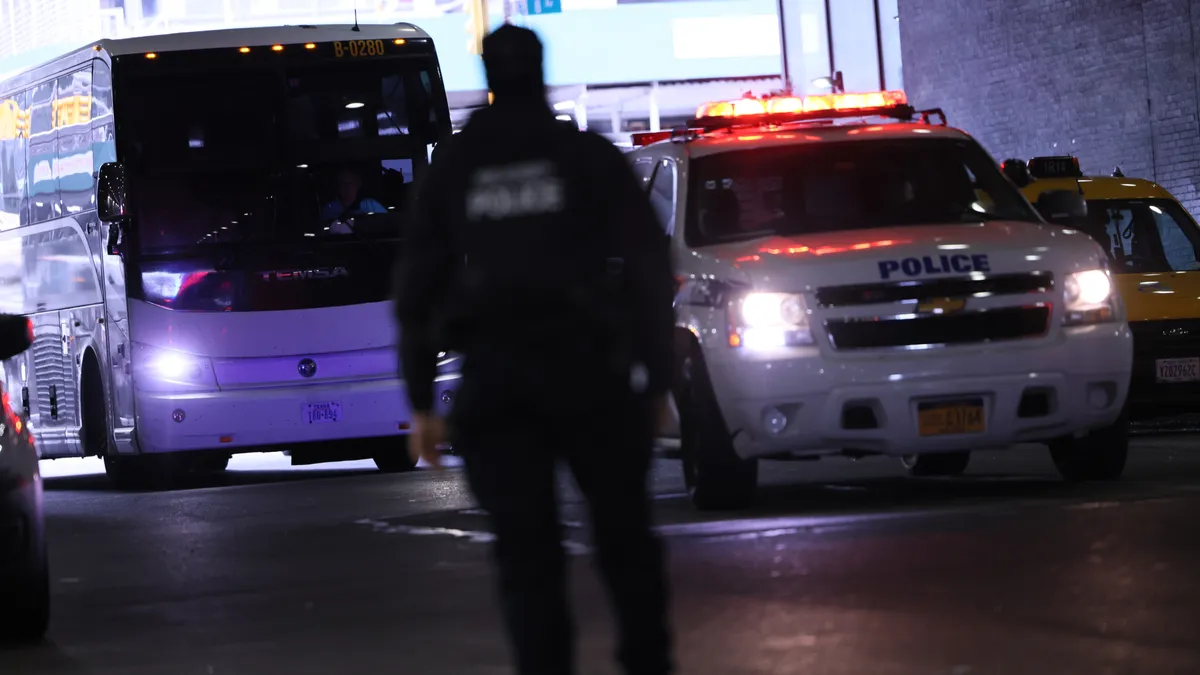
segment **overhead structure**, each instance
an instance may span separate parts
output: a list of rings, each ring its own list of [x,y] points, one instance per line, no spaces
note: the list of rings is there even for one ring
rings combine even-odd
[[[489,26],[487,0],[464,0],[464,10],[468,18],[465,27],[469,36],[467,44],[468,52],[475,55],[482,55],[483,51],[482,41],[488,32]]]

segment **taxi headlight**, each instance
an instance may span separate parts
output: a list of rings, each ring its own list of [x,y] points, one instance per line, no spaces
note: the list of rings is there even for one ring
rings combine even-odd
[[[731,321],[729,343],[731,347],[762,348],[795,346],[812,344],[812,337],[809,328],[807,307],[802,295],[789,293],[752,292],[735,299],[730,306]]]
[[[1064,302],[1065,314],[1064,321],[1069,325],[1074,325],[1112,321],[1118,319],[1118,309],[1117,296],[1114,292],[1111,276],[1106,270],[1095,269],[1067,274],[1064,285]]]

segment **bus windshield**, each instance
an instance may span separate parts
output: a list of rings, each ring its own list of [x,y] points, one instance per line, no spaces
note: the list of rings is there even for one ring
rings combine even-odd
[[[397,239],[402,231],[405,208],[414,179],[426,167],[431,147],[450,127],[433,51],[365,59],[336,58],[322,46],[310,54],[296,44],[287,55],[263,46],[250,51],[207,50],[121,57],[114,66],[118,96],[117,117],[119,149],[129,177],[135,249],[142,255],[195,255],[213,247],[264,243],[272,248],[306,247],[320,241]]]

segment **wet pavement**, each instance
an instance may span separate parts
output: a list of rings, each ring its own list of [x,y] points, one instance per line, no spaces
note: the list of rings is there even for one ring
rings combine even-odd
[[[1071,675],[1200,673],[1200,437],[1139,438],[1125,481],[1075,486],[1060,482],[1044,450],[1029,448],[977,455],[964,479],[911,479],[891,460],[764,463],[760,505],[743,513],[697,514],[685,503],[677,460],[658,460],[654,480],[658,518],[669,547],[681,674]],[[83,673],[168,675],[390,673],[477,675],[509,672],[491,585],[487,520],[475,510],[457,470],[380,476],[363,463],[289,469],[279,455],[238,457],[219,484],[172,492],[128,494],[111,491],[102,475],[62,475],[95,468],[88,462],[46,463],[56,613],[47,642],[40,647],[0,652],[0,673]],[[606,600],[590,566],[585,514],[572,492],[563,516],[579,616],[581,675],[614,673]]]

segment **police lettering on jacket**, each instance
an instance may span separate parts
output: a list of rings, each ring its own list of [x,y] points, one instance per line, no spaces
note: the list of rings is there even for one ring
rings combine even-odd
[[[929,275],[991,271],[987,254],[955,254],[951,255],[936,255],[879,261],[878,266],[881,279],[887,280],[902,277],[915,277]]]
[[[495,220],[556,214],[564,211],[566,199],[564,183],[552,162],[542,160],[487,167],[478,170],[471,176],[466,203],[466,214],[469,221]]]

